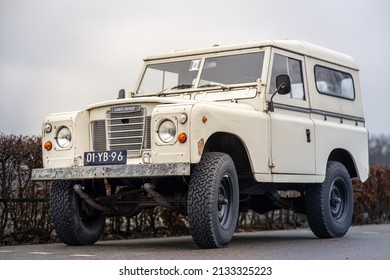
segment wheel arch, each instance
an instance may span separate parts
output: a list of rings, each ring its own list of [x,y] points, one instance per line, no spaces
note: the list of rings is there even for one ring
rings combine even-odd
[[[328,158],[328,162],[331,161],[337,161],[341,163],[345,166],[348,171],[350,178],[354,178],[359,176],[358,175],[357,168],[352,155],[346,150],[344,149],[334,149],[330,154]]]
[[[236,135],[230,133],[222,132],[216,132],[208,138],[203,152],[222,152],[228,154],[232,159],[235,165],[238,174],[245,174],[252,173],[252,170],[247,150],[241,139]]]

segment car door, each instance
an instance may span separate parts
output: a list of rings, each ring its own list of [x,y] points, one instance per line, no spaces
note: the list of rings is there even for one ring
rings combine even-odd
[[[268,88],[267,101],[271,98],[272,93],[276,92],[276,78],[278,75],[285,74],[289,75],[291,82],[291,92],[285,95],[276,94],[273,99],[274,103],[274,111],[269,111],[270,121],[270,131],[271,139],[269,164],[271,168],[271,172],[275,174],[315,174],[315,161],[314,124],[310,117],[309,103],[306,82],[304,57],[299,55],[286,52],[281,50],[273,49],[271,59],[271,67],[268,77]]]

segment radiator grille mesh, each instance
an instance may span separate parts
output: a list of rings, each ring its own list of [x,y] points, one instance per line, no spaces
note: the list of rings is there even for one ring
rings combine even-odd
[[[117,112],[111,109],[106,112],[106,120],[96,120],[91,122],[92,146],[94,151],[111,150],[128,150],[128,156],[133,157],[140,156],[143,150],[151,148],[151,141],[150,137],[151,129],[151,116],[145,116],[145,109],[140,106],[139,110],[122,112],[124,111]]]

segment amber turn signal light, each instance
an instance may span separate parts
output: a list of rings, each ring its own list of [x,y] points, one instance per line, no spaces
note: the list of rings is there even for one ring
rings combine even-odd
[[[184,133],[180,133],[178,136],[178,140],[181,144],[182,143],[186,142],[187,138],[187,135]]]
[[[48,151],[50,151],[52,148],[52,142],[50,141],[46,141],[44,144],[44,148]]]

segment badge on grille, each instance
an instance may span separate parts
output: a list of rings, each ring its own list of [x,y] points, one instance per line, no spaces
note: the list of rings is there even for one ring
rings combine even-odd
[[[137,112],[141,110],[141,106],[139,105],[130,105],[126,106],[112,107],[111,110],[112,113],[116,113],[133,112]]]

